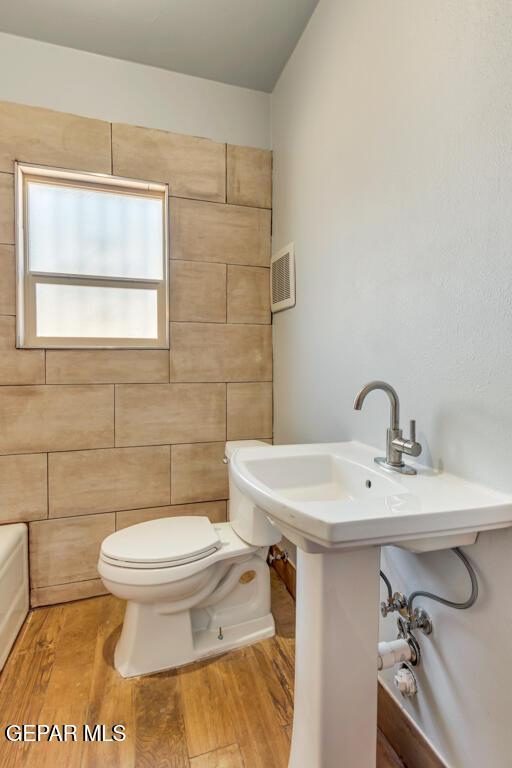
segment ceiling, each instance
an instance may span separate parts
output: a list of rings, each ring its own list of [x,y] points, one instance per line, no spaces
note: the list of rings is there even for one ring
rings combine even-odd
[[[0,0],[0,31],[74,48],[263,91],[271,91],[319,0],[16,0]]]

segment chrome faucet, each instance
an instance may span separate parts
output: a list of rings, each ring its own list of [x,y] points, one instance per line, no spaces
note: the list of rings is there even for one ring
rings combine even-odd
[[[354,410],[361,410],[366,396],[374,390],[381,390],[386,393],[390,401],[390,425],[387,431],[386,450],[386,457],[376,457],[375,462],[387,470],[399,472],[404,474],[415,475],[417,471],[412,467],[405,464],[402,457],[404,453],[417,458],[421,454],[422,448],[421,444],[416,441],[416,420],[410,420],[410,438],[404,439],[399,424],[399,399],[395,389],[385,382],[376,380],[369,383],[358,392],[354,402]]]

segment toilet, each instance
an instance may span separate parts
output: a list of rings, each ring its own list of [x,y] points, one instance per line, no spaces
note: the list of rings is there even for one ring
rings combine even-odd
[[[114,661],[116,669],[124,677],[144,675],[183,665],[273,636],[275,628],[270,608],[270,575],[266,560],[269,546],[277,543],[282,536],[261,512],[229,481],[229,522],[212,524],[207,517],[189,516],[162,518],[137,524],[111,534],[102,543],[97,569],[107,590],[127,602],[122,632],[116,647]],[[266,445],[260,441],[235,441],[226,443],[225,455],[227,462],[240,446]]]

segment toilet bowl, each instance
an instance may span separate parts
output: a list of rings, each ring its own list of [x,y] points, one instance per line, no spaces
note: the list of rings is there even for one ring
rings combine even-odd
[[[207,517],[193,516],[161,518],[134,525],[110,535],[103,541],[97,569],[107,590],[127,602],[122,632],[116,647],[114,661],[116,669],[124,677],[147,674],[179,666],[272,636],[276,630],[270,608],[270,575],[266,560],[269,546],[278,542],[281,535],[260,511],[230,484],[229,523],[212,524]],[[226,460],[239,446],[260,444],[257,440],[226,443]]]

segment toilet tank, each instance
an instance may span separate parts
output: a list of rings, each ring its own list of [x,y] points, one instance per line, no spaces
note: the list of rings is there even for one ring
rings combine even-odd
[[[273,524],[269,521],[264,512],[257,507],[243,495],[230,478],[229,487],[228,518],[232,527],[239,537],[249,544],[256,546],[270,546],[278,543],[281,539],[281,534]],[[256,440],[247,440],[243,441],[231,441],[226,443],[225,455],[228,462],[236,449],[244,447],[262,447],[269,444]]]

